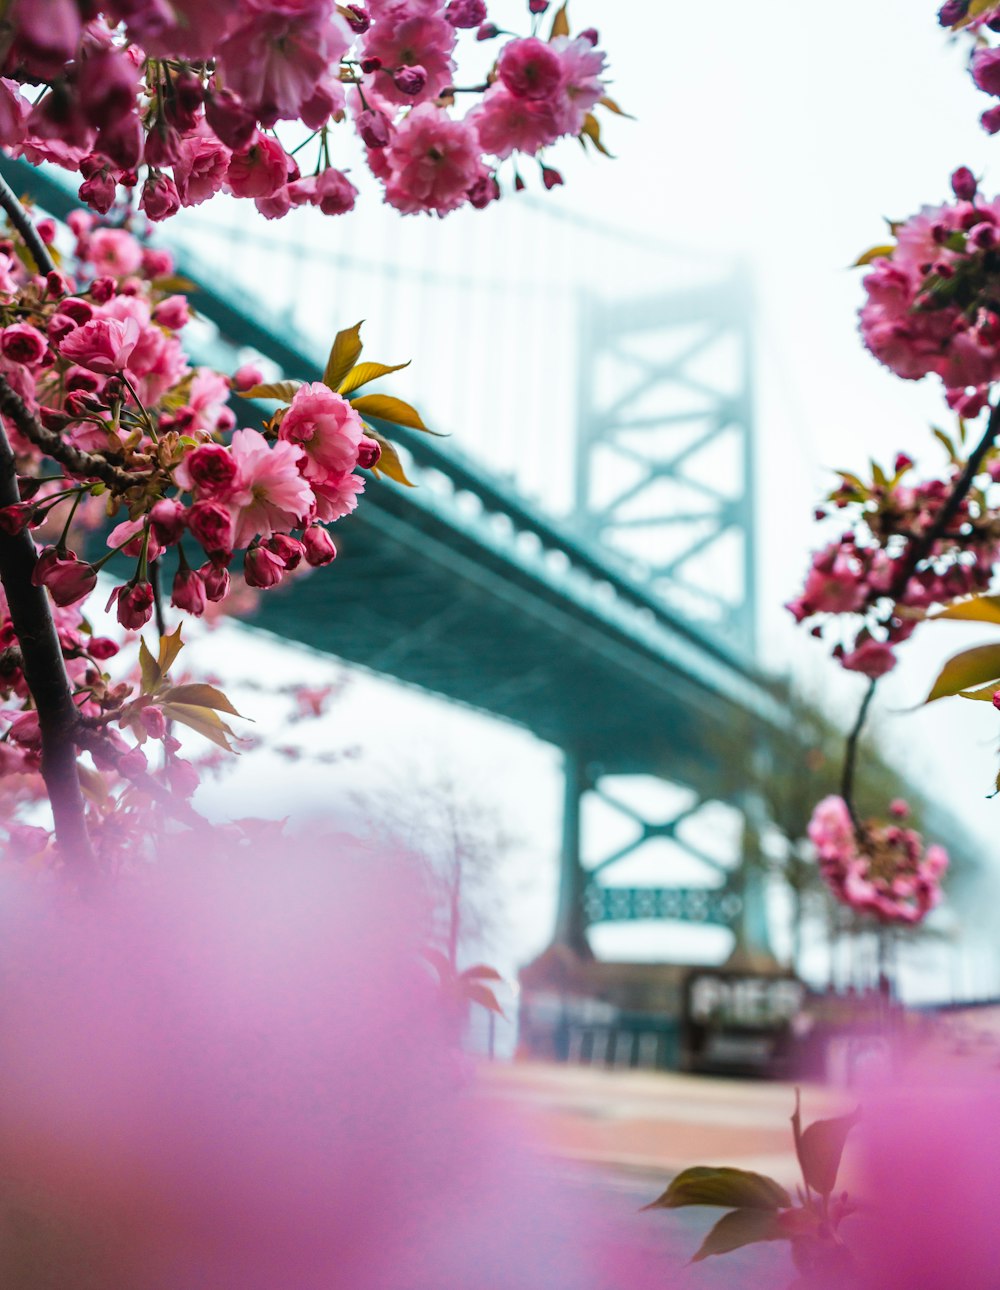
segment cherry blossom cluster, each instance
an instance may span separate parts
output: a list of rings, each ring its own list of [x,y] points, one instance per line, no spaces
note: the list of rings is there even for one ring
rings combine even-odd
[[[938,844],[925,848],[920,834],[902,823],[910,813],[906,803],[898,800],[889,806],[894,822],[867,821],[857,830],[844,799],[831,795],[817,804],[808,827],[808,835],[816,849],[821,875],[836,898],[860,914],[872,914],[882,923],[919,924],[941,899],[940,881],[949,864],[948,852]]]
[[[973,47],[970,63],[970,71],[974,82],[979,89],[994,98],[1000,98],[1000,48],[992,43],[992,37],[1000,32],[1000,3],[980,0],[946,0],[937,13],[941,26],[957,31],[964,31],[973,37]],[[1000,102],[983,112],[980,123],[989,134],[1000,132]]]
[[[507,36],[485,78],[470,87],[456,82],[459,36],[489,48],[502,34],[488,19],[486,0],[371,0],[367,6],[323,0],[69,0],[12,0],[6,15],[7,40],[0,48],[0,146],[36,164],[47,160],[81,175],[80,197],[98,212],[106,214],[120,197],[157,221],[222,192],[252,200],[268,219],[309,204],[332,216],[352,210],[358,191],[347,174],[348,143],[334,127],[350,123],[389,203],[401,211],[445,214],[467,204],[481,209],[501,195],[497,167],[509,158],[515,187],[522,186],[516,156],[537,157],[559,139],[576,136],[604,152],[593,110],[600,103],[619,113],[605,86],[606,60],[593,27],[572,36],[565,5],[556,12],[546,40],[537,33],[549,4],[530,0],[533,34]],[[542,163],[546,188],[562,182],[558,170]],[[458,97],[472,94],[472,107],[454,115]]]
[[[809,622],[817,639],[834,632],[834,654],[846,669],[877,679],[896,666],[895,648],[912,634],[927,608],[987,590],[1000,554],[1000,522],[990,488],[1000,479],[1000,459],[994,454],[985,462],[984,470],[926,554],[920,555],[927,538],[935,533],[944,508],[965,466],[954,445],[949,442],[952,460],[944,477],[912,482],[913,461],[903,453],[897,455],[892,474],[877,469],[871,483],[847,473],[815,517],[847,518],[852,525],[814,554],[802,592],[786,606],[798,622]]]
[[[861,336],[872,354],[902,379],[915,380],[934,373],[943,380],[952,407],[969,417],[984,407],[988,386],[1000,377],[1000,198],[987,203],[978,194],[976,178],[964,166],[951,176],[956,201],[936,207],[924,207],[918,214],[892,228],[895,244],[876,248],[861,259],[872,265],[863,282],[867,297],[860,313]]]
[[[104,568],[118,576],[109,601],[123,630],[139,631],[153,616],[158,570],[173,568],[169,602],[181,613],[198,617],[226,601],[232,587],[230,565],[242,551],[240,586],[264,590],[307,568],[329,564],[337,553],[327,525],[354,510],[364,487],[363,468],[394,470],[393,447],[363,423],[360,408],[380,409],[380,396],[354,393],[394,368],[357,361],[362,350],[358,326],[338,335],[323,382],[261,385],[261,373],[250,364],[231,377],[189,363],[180,339],[191,315],[168,253],[143,243],[127,229],[100,226],[88,212],[77,212],[69,219],[76,241],[74,274],[56,268],[45,276],[28,274],[13,241],[0,242],[0,379],[5,392],[3,425],[16,457],[19,502],[0,509],[0,531],[9,536],[31,531],[41,546],[31,581],[47,589],[80,724],[74,738],[98,768],[150,789],[145,741],[163,744],[165,785],[179,801],[191,796],[199,780],[194,767],[181,759],[171,724],[188,725],[226,749],[232,733],[218,715],[235,711],[213,685],[176,684],[168,674],[181,642],[176,634],[162,637],[160,662],[147,658],[136,677],[113,681],[103,669],[119,645],[92,632],[81,610]],[[0,776],[35,774],[41,766],[42,735],[5,596],[0,596]],[[238,426],[229,400],[233,391],[283,404],[260,428]],[[12,846],[36,848],[45,829],[18,834],[13,824]],[[392,399],[393,411],[422,427],[414,408]],[[91,829],[99,854],[104,814],[97,808]],[[51,241],[55,229],[43,221],[39,232]],[[122,819],[108,847],[121,843]]]
[[[154,598],[147,569],[167,548],[177,548],[179,564],[171,595],[174,606],[197,616],[228,595],[233,552],[244,550],[243,573],[250,586],[271,587],[302,561],[318,566],[333,560],[336,551],[324,525],[354,510],[365,483],[354,467],[375,465],[382,451],[346,398],[319,383],[298,388],[290,406],[263,429],[237,428],[228,401],[232,387],[246,391],[261,380],[257,369],[244,369],[231,380],[207,368],[190,368],[179,337],[190,316],[186,298],[159,285],[173,267],[166,252],[146,248],[125,229],[93,227],[89,216],[74,218],[78,256],[96,274],[82,290],[60,272],[20,287],[8,254],[5,281],[0,278],[0,371],[45,429],[57,437],[60,452],[78,450],[82,464],[39,494],[29,473],[21,487],[26,499],[0,513],[7,532],[39,525],[56,505],[110,492],[109,509],[128,512],[107,538],[110,549],[136,559],[134,575],[114,592],[119,621],[128,629],[139,629],[150,619]],[[86,564],[59,543],[44,550],[36,575],[60,605],[71,605],[92,591],[101,562]],[[10,429],[15,447],[31,459],[38,449],[16,423]],[[114,462],[121,485],[101,483],[97,461]]]

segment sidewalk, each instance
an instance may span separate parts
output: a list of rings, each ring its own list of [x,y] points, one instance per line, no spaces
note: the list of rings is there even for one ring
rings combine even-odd
[[[746,1081],[660,1072],[611,1070],[563,1065],[490,1063],[480,1068],[484,1094],[516,1105],[538,1139],[561,1158],[666,1181],[680,1170],[696,1164],[732,1165],[770,1174],[787,1185],[794,1185],[798,1175],[789,1123],[796,1099],[794,1084]],[[802,1085],[803,1118],[807,1121],[848,1110],[853,1105],[848,1094],[814,1085]]]

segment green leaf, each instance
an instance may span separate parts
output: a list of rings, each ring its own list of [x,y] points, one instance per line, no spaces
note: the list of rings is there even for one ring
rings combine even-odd
[[[949,697],[994,682],[1000,687],[1000,645],[986,645],[965,650],[951,658],[943,667],[924,703],[928,704],[943,697]]]
[[[402,370],[410,365],[408,361],[398,365],[386,365],[375,362],[366,362],[360,363],[351,368],[342,381],[337,392],[345,396],[368,383],[383,376]]]
[[[796,1108],[792,1120],[796,1151],[803,1176],[808,1186],[823,1196],[829,1196],[835,1188],[842,1155],[848,1134],[860,1119],[860,1107],[849,1115],[816,1121],[802,1131],[798,1089],[796,1095]]]
[[[601,139],[600,124],[594,115],[589,113],[585,117],[581,132],[581,138],[589,138],[596,149],[605,156],[613,159],[613,156],[604,145]]]
[[[159,665],[147,647],[144,639],[140,637],[139,658],[141,673],[141,693],[150,694],[154,692],[159,684],[162,675]]]
[[[323,376],[323,383],[334,392],[338,391],[346,376],[358,361],[363,347],[360,337],[360,330],[363,324],[363,320],[353,327],[338,332],[333,343]]]
[[[304,382],[297,380],[288,380],[280,382],[255,385],[248,390],[239,392],[240,397],[247,399],[259,399],[274,400],[287,404],[291,403],[297,391],[303,386]]]
[[[884,258],[891,258],[896,248],[894,244],[881,244],[873,247],[861,254],[852,265],[851,267],[864,267],[872,263],[877,259]]]
[[[956,449],[952,440],[943,430],[935,427],[931,427],[932,433],[942,444],[947,452],[952,463],[957,461]]]
[[[169,688],[162,696],[164,702],[178,703],[215,709],[246,720],[232,705],[226,696],[215,687],[202,683],[187,683]]]
[[[549,40],[560,36],[567,37],[570,35],[570,29],[568,17],[568,0],[557,10],[554,18]]]
[[[731,1167],[692,1167],[677,1175],[663,1194],[644,1209],[665,1208],[669,1209],[695,1205],[772,1210],[791,1207],[792,1201],[784,1188],[774,1180],[762,1174]]]
[[[212,709],[198,705],[189,705],[171,702],[162,704],[162,709],[167,719],[178,722],[191,728],[227,751],[235,751],[228,738],[236,738],[235,734]]]
[[[154,290],[168,294],[180,294],[189,295],[198,290],[197,284],[182,275],[176,274],[170,274],[154,278],[151,284]]]
[[[469,1002],[478,1004],[487,1010],[504,1018],[504,1013],[492,990],[487,987],[476,982],[464,981],[462,985],[462,994]]]
[[[981,595],[957,601],[944,609],[928,616],[928,621],[947,620],[983,622],[1000,625],[1000,595]]]
[[[710,1256],[726,1253],[753,1243],[785,1239],[785,1234],[779,1225],[777,1215],[770,1211],[755,1209],[738,1209],[722,1217],[709,1232],[691,1262],[699,1262]]]
[[[959,697],[969,700],[992,702],[995,694],[1000,687],[996,681],[983,687],[969,690],[964,690],[959,692]]]
[[[183,642],[180,634],[181,628],[179,624],[173,633],[167,633],[161,636],[158,655],[158,664],[162,678],[168,673],[183,647]]]
[[[353,406],[363,416],[372,416],[395,424],[430,433],[416,410],[408,403],[392,396],[377,394],[369,394],[351,400]]]
[[[605,107],[608,111],[631,120],[635,120],[636,118],[622,109],[615,100],[608,96],[604,96],[598,101],[601,106]]]
[[[366,432],[379,443],[381,450],[381,455],[377,464],[371,468],[373,474],[377,477],[382,474],[395,481],[408,487],[416,487],[407,477],[394,445],[365,423]]]

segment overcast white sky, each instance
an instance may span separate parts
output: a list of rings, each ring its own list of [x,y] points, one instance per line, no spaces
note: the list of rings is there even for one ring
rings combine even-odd
[[[825,663],[824,650],[793,630],[780,605],[796,590],[808,557],[813,502],[829,484],[825,467],[863,467],[869,455],[888,461],[899,448],[938,466],[926,425],[945,416],[938,388],[904,384],[884,372],[862,349],[855,332],[860,278],[846,268],[861,250],[883,238],[882,216],[901,217],[947,196],[949,172],[962,163],[984,176],[987,192],[1000,187],[1000,143],[981,134],[976,121],[983,104],[964,71],[964,51],[952,47],[936,25],[934,0],[844,0],[835,5],[788,6],[775,0],[718,0],[711,5],[652,0],[572,0],[575,25],[596,24],[612,60],[615,96],[638,120],[610,122],[605,131],[616,161],[584,158],[573,144],[554,156],[567,184],[547,199],[562,209],[724,258],[743,257],[753,270],[760,305],[758,395],[760,614],[765,663],[780,670],[790,667],[848,711],[860,686]],[[406,779],[408,765],[438,766],[499,810],[523,843],[515,867],[528,877],[531,896],[519,895],[513,957],[521,958],[544,944],[552,915],[559,798],[556,755],[518,732],[362,678],[314,737],[364,747],[366,755],[349,774],[334,767],[308,775],[272,757],[253,758],[233,783],[253,792],[255,809],[280,811],[319,790],[326,800],[354,775]],[[919,701],[944,655],[985,634],[943,625],[913,644],[886,691],[880,721],[904,768],[948,798],[976,826],[988,856],[1000,806],[983,800],[996,768],[997,717],[987,705],[947,704],[920,714],[897,714]],[[387,227],[393,244],[474,271],[460,228],[401,226],[361,212],[323,227],[326,244],[363,252]],[[479,238],[495,237],[512,263],[529,260],[531,221],[500,207],[474,216]],[[393,309],[391,362],[440,340],[433,326]],[[597,289],[624,272],[636,276],[615,289],[642,293],[643,265],[633,257],[632,266],[588,264]],[[500,19],[523,12],[522,0],[499,0],[492,7]],[[485,314],[478,319],[485,347],[498,332]],[[292,666],[316,677],[328,665],[314,661]],[[548,397],[569,403],[555,373]],[[380,324],[374,309],[366,310],[377,338]],[[475,319],[463,325],[475,341]]]

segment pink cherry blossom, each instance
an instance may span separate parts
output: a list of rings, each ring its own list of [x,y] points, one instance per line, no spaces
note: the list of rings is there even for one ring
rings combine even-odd
[[[301,387],[296,393],[279,429],[279,439],[300,445],[305,455],[301,469],[307,480],[325,481],[332,475],[338,477],[352,470],[357,462],[358,450],[364,431],[360,416],[347,400],[321,383],[316,382]]]
[[[267,135],[257,132],[253,140],[241,150],[232,154],[226,178],[230,189],[237,197],[269,197],[286,183],[288,171],[288,156],[278,141]]]
[[[452,57],[456,40],[456,29],[437,13],[425,16],[413,13],[407,6],[397,6],[378,18],[364,37],[363,54],[366,59],[378,59],[384,70],[372,74],[366,79],[372,90],[386,103],[404,105],[414,102],[423,103],[434,98],[452,83],[455,67]],[[423,69],[425,79],[422,88],[414,95],[398,88],[391,74],[397,68],[418,66]]]
[[[206,129],[184,139],[180,146],[180,155],[173,167],[173,175],[182,206],[199,205],[221,190],[227,178],[231,155],[230,150]]]
[[[337,62],[350,46],[350,33],[343,20],[325,0],[273,0],[266,5],[260,0],[248,0],[245,20],[219,45],[219,58],[227,85],[255,109],[263,126],[272,127],[277,121],[297,118],[331,63]]]
[[[497,65],[497,71],[500,79],[509,92],[519,98],[534,100],[552,99],[560,88],[563,78],[563,67],[558,54],[552,46],[535,37],[510,41],[504,48]]]
[[[332,476],[323,481],[311,481],[315,504],[309,517],[327,523],[335,521],[353,512],[357,507],[360,494],[365,490],[365,479],[356,473],[347,473],[338,478]]]
[[[37,328],[27,323],[14,323],[0,330],[0,351],[10,361],[30,367],[36,366],[44,357],[48,349],[46,338]]]
[[[858,912],[872,914],[879,922],[920,923],[940,900],[940,879],[948,866],[948,855],[940,845],[925,849],[919,833],[895,823],[864,822],[860,837],[843,799],[832,795],[817,804],[808,827],[808,836],[816,848],[820,872],[835,897]]]
[[[63,357],[88,369],[99,373],[110,374],[122,372],[126,368],[140,338],[139,326],[132,317],[123,321],[113,318],[97,318],[86,323],[61,341],[60,350]]]
[[[556,141],[562,132],[558,123],[555,106],[549,101],[528,99],[515,96],[501,84],[495,84],[485,95],[483,101],[469,113],[467,120],[475,126],[481,150],[502,159],[507,158],[516,150],[532,156]]]
[[[87,257],[93,264],[95,275],[121,279],[134,274],[141,266],[141,247],[135,238],[125,230],[109,228],[99,228],[92,233],[87,242]]]
[[[486,171],[481,159],[476,131],[467,121],[455,121],[442,109],[426,103],[414,109],[396,131],[391,144],[383,153],[390,173],[386,186],[386,201],[404,213],[427,211],[442,215],[464,204],[470,189]]]
[[[585,117],[606,93],[601,77],[606,67],[606,56],[584,36],[573,37],[556,37],[551,44],[551,48],[559,58],[561,66],[561,80],[559,94],[559,116],[562,133],[576,135],[582,129]]]
[[[298,468],[305,454],[297,444],[282,440],[270,447],[262,434],[252,429],[240,429],[234,433],[231,448],[238,472],[235,490],[228,503],[234,522],[234,548],[247,547],[254,536],[268,537],[274,531],[293,527],[310,512],[313,502],[312,491]]]

